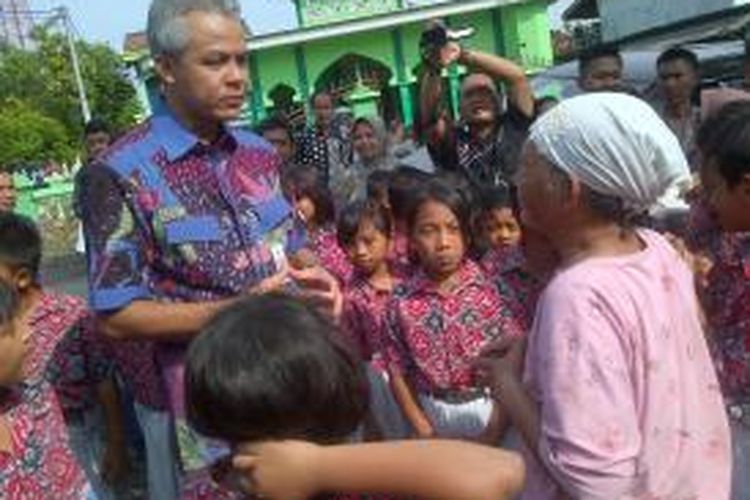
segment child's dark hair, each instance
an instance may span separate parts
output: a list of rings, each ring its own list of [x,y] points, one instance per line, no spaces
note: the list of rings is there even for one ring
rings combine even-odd
[[[750,174],[750,101],[738,101],[726,104],[716,113],[707,118],[700,127],[696,140],[697,145],[705,159],[714,160],[720,174],[725,180],[729,187],[735,187],[741,182],[744,176]]]
[[[42,256],[42,243],[39,231],[32,220],[24,216],[10,212],[0,213],[0,263],[7,265],[15,269],[25,269],[31,274],[35,281],[37,280]]]
[[[391,212],[396,221],[405,221],[408,217],[415,193],[427,182],[433,177],[431,175],[419,170],[408,167],[400,167],[391,173],[388,188],[388,195]]]
[[[676,61],[684,61],[690,66],[693,71],[699,72],[700,66],[699,60],[696,54],[691,50],[681,47],[673,47],[666,50],[659,55],[657,59],[657,66],[661,66],[663,64]]]
[[[84,129],[84,137],[91,135],[98,134],[106,134],[111,135],[111,129],[103,119],[94,117],[85,124]]]
[[[299,439],[322,443],[340,442],[356,430],[367,412],[368,393],[366,377],[361,365],[337,339],[334,326],[310,305],[293,298],[276,294],[245,298],[217,314],[192,343],[188,351],[185,378],[185,394],[188,419],[195,428],[204,435],[234,443],[273,439]]]
[[[366,187],[367,197],[377,201],[383,198],[388,198],[388,193],[390,184],[391,174],[389,171],[381,170],[377,170],[368,175]]]
[[[315,167],[308,165],[298,165],[295,164],[281,169],[280,178],[281,188],[286,198],[292,201],[296,195],[295,190],[295,186],[299,184],[306,185],[321,182],[321,176],[319,172]]]
[[[492,210],[507,208],[511,210],[516,218],[519,218],[520,210],[517,198],[516,188],[508,183],[503,183],[495,187],[485,189],[481,194],[481,204],[482,212],[486,213]]]
[[[436,202],[445,205],[451,210],[458,220],[460,225],[461,231],[465,241],[467,249],[470,247],[472,240],[472,210],[471,205],[465,194],[459,189],[442,178],[434,178],[418,190],[411,205],[407,220],[410,233],[414,230],[418,214],[421,207],[428,202]]]
[[[339,244],[344,248],[350,246],[353,242],[361,226],[364,221],[370,221],[377,230],[389,238],[392,236],[392,222],[390,214],[387,208],[373,200],[364,200],[350,203],[341,211],[338,221],[337,228],[337,236]]]
[[[16,291],[9,283],[0,280],[0,328],[8,325],[11,321],[15,319],[19,312],[20,304],[19,298]],[[4,332],[0,329],[0,333]]]
[[[335,208],[332,193],[322,180],[319,173],[314,167],[306,166],[301,166],[292,170],[285,179],[285,189],[289,191],[290,197],[299,199],[306,197],[310,199],[315,207],[315,217],[312,223],[318,226],[322,226],[333,222],[335,218]]]

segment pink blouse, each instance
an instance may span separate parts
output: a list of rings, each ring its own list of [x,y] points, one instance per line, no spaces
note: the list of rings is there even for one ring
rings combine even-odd
[[[524,498],[539,500],[558,497],[561,488],[573,498],[610,499],[728,499],[731,466],[729,430],[717,381],[700,323],[692,275],[671,246],[655,232],[643,231],[639,233],[647,248],[637,254],[619,257],[588,259],[558,273],[542,294],[528,346],[525,380],[540,409],[541,435],[537,453],[543,463],[529,456],[528,477]]]

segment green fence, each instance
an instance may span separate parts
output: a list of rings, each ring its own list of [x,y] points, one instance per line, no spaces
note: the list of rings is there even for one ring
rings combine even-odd
[[[32,182],[26,175],[18,174],[15,178],[15,182],[18,192],[16,211],[32,218],[37,222],[43,239],[45,260],[55,259],[61,257],[74,254],[78,239],[79,223],[73,211],[72,204],[72,197],[74,186],[72,177],[52,175],[46,178],[43,184],[39,185]]]

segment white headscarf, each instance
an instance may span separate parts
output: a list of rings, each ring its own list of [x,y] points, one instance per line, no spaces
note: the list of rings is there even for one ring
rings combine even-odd
[[[622,199],[629,210],[643,211],[654,207],[668,193],[685,184],[689,185],[691,178],[687,161],[676,137],[651,107],[641,100],[625,94],[609,93],[594,93],[580,96],[564,101],[539,119],[531,128],[530,140],[541,154],[555,165],[596,192]]]

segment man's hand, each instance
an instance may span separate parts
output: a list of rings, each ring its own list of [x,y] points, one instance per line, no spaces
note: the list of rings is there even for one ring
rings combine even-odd
[[[273,292],[281,289],[289,276],[289,266],[284,266],[279,272],[263,280],[259,283],[248,290],[248,295],[261,295]]]
[[[297,284],[301,290],[301,297],[309,301],[318,307],[321,311],[332,319],[336,324],[340,321],[343,309],[343,295],[339,283],[333,276],[320,266],[302,269],[289,268],[288,274]]]

